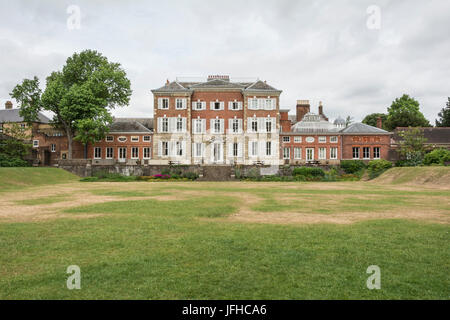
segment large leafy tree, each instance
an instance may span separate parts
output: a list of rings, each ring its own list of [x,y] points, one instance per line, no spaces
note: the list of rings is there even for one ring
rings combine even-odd
[[[398,133],[401,138],[399,142],[399,152],[402,157],[407,160],[408,164],[414,166],[419,165],[422,163],[425,152],[425,144],[427,140],[424,136],[422,129],[417,127],[409,127],[408,129],[402,130]]]
[[[372,126],[376,127],[377,125],[378,118],[381,118],[382,122],[382,128],[385,129],[386,129],[386,127],[387,115],[383,113],[374,113],[367,115],[362,121],[362,123]]]
[[[436,126],[439,127],[450,127],[450,97],[448,97],[448,100],[446,104],[446,107],[442,108],[442,109],[438,114],[439,119],[436,119]]]
[[[419,102],[405,94],[403,96],[394,100],[391,105],[388,109],[388,114],[386,124],[386,128],[389,130],[393,130],[398,127],[427,127],[431,126],[429,122],[420,111],[419,106]]]
[[[42,110],[51,111],[54,115],[52,123],[55,127],[65,130],[68,140],[68,158],[72,160],[72,146],[74,138],[85,144],[91,142],[96,142],[104,137],[112,120],[110,111],[116,107],[128,105],[131,94],[130,82],[120,64],[109,62],[107,58],[93,50],[87,50],[75,54],[68,58],[62,70],[53,72],[47,77],[45,91],[40,91],[38,78],[26,79],[15,87],[10,95],[20,104],[20,113],[26,121],[31,122],[37,119],[38,112]]]

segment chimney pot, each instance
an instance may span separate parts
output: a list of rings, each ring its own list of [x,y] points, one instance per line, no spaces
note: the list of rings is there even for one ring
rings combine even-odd
[[[13,108],[13,105],[11,101],[7,101],[5,104],[5,109],[8,109],[9,110]]]

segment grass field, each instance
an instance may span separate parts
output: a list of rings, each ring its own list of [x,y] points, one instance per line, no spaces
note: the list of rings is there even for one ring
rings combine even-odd
[[[61,170],[36,168],[14,169],[0,169],[0,299],[314,299],[449,299],[450,225],[450,187],[439,179],[450,172],[449,168],[431,168],[426,172],[389,171],[373,182],[300,183],[256,182],[79,182],[77,178]],[[81,270],[81,290],[68,290],[66,285],[68,265],[78,265]],[[366,268],[377,264],[381,270],[381,290],[368,290]],[[423,182],[420,177],[427,174],[432,177]]]

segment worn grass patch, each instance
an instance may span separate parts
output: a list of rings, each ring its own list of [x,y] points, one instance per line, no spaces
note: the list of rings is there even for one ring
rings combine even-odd
[[[71,199],[70,195],[54,195],[50,196],[36,198],[23,200],[18,200],[14,202],[18,204],[21,205],[27,205],[32,206],[36,205],[51,204],[66,201]]]

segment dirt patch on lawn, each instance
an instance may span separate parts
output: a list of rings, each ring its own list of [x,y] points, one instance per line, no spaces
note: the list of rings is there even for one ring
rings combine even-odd
[[[228,217],[227,220],[234,221],[256,223],[279,224],[314,224],[321,223],[344,224],[349,224],[366,220],[391,219],[408,219],[425,221],[443,224],[450,224],[450,215],[437,211],[411,211],[411,210],[399,212],[358,212],[334,214],[312,214],[293,212],[256,212],[243,209],[238,213]]]

